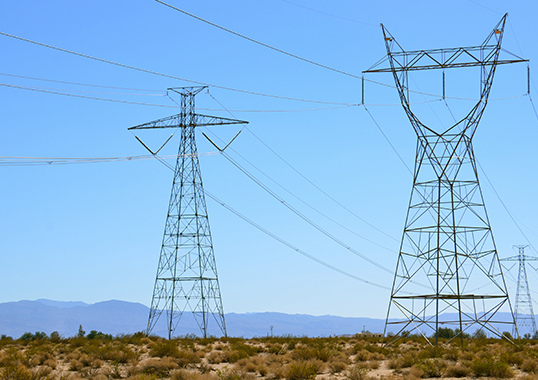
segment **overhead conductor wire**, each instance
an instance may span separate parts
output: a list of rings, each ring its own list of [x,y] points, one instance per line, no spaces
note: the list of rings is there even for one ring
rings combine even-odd
[[[352,103],[332,102],[296,98],[276,95],[268,94],[246,90],[212,84],[179,77],[133,66],[81,53],[32,40],[10,34],[4,32],[0,32],[0,35],[2,35],[22,41],[34,44],[66,53],[97,61],[133,70],[150,74],[183,81],[205,86],[211,86],[217,88],[253,95],[275,98],[279,99],[313,103],[339,105],[349,105]]]
[[[323,194],[347,211],[369,226],[388,237],[395,240],[393,237],[376,227],[361,217],[339,202],[319,187],[294,167],[268,145],[251,130],[245,124],[242,128],[247,130],[269,150],[299,175]],[[389,251],[393,252],[393,250],[375,242],[361,235],[333,219],[320,211],[290,191],[253,164],[238,152],[232,148],[229,148],[240,157],[252,166],[270,180],[285,191],[316,212],[337,225],[351,233],[377,246]],[[207,94],[234,118],[238,118],[211,94],[208,89]],[[220,138],[208,129],[207,129],[211,134],[220,140]]]

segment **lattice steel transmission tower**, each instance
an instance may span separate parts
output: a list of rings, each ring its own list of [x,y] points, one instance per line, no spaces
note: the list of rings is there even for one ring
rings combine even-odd
[[[129,128],[129,130],[166,128],[181,128],[181,137],[159,260],[147,328],[147,334],[151,333],[163,313],[166,315],[168,337],[172,338],[184,313],[191,313],[204,337],[208,336],[213,321],[222,334],[226,336],[226,328],[215,259],[195,138],[195,127],[247,123],[243,121],[195,114],[195,96],[206,87],[169,88],[181,95],[181,113],[176,115]]]
[[[518,337],[521,335],[525,336],[527,333],[531,338],[537,331],[535,316],[533,310],[532,299],[530,293],[527,277],[526,266],[526,262],[531,261],[538,261],[538,257],[525,255],[525,248],[528,246],[513,246],[518,249],[518,255],[502,259],[501,261],[515,261],[519,262],[519,266],[516,295],[515,308],[515,325],[513,329],[513,336]]]
[[[527,61],[516,56],[503,60],[499,59],[506,14],[480,46],[414,51],[405,51],[382,24],[387,56],[363,73],[392,73],[402,105],[418,138],[411,196],[394,278],[385,328],[385,335],[390,327],[396,328],[395,340],[405,331],[421,334],[425,339],[433,334],[437,345],[440,326],[456,328],[456,337],[463,337],[463,332],[471,332],[477,327],[498,336],[503,336],[495,324],[505,322],[495,319],[495,315],[505,304],[511,309],[506,286],[493,237],[479,182],[472,140],[485,109],[497,65]],[[461,68],[479,67],[481,90],[478,102],[465,117],[447,129],[439,131],[422,123],[412,110],[409,101],[409,73],[422,70]]]

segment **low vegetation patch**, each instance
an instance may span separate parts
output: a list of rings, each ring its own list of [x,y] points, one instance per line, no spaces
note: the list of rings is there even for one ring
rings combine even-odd
[[[231,338],[207,338],[185,337],[169,340],[140,333],[115,337],[93,330],[86,334],[81,327],[76,337],[63,338],[57,332],[48,336],[44,332],[26,333],[17,339],[0,335],[0,380],[112,380],[116,379],[139,380],[378,380],[409,380],[449,378],[478,378],[538,380],[538,342],[531,339],[521,340],[516,347],[505,340],[465,337],[463,349],[459,341],[451,341],[450,331],[444,331],[448,337],[440,339],[440,346],[435,347],[413,337],[404,338],[393,345],[385,347],[381,339],[358,336],[348,337],[313,338],[287,336],[249,339]]]

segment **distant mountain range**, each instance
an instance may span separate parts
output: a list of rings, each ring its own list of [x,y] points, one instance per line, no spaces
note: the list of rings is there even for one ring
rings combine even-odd
[[[134,333],[146,329],[149,312],[149,308],[142,304],[115,300],[89,304],[82,302],[64,302],[41,299],[34,301],[25,301],[0,303],[0,334],[18,338],[24,333],[42,331],[49,334],[55,330],[65,337],[76,335],[80,325],[87,332],[94,330],[113,335]],[[250,338],[269,335],[324,336],[354,334],[366,330],[373,332],[383,332],[385,319],[357,318],[350,318],[326,315],[318,316],[266,312],[241,314],[231,313],[225,315],[227,331],[229,336]],[[190,313],[185,313],[177,330],[177,335],[200,334],[195,320]],[[164,318],[161,318],[153,330],[155,335],[166,336],[167,329]],[[208,334],[221,335],[210,315]],[[506,313],[498,313],[499,319],[510,321],[510,315]]]
[[[149,308],[142,304],[115,300],[89,304],[82,302],[64,302],[41,299],[34,301],[25,301],[0,303],[0,333],[16,338],[27,332],[43,331],[48,334],[56,330],[65,337],[77,335],[80,324],[86,332],[95,330],[114,335],[135,333],[146,329],[149,312]],[[384,326],[384,320],[364,318],[348,318],[333,316],[294,315],[268,312],[242,314],[230,313],[225,315],[228,335],[245,337],[266,336],[271,333],[271,326],[273,326],[273,335],[324,336],[358,333],[365,328],[371,331],[381,332]],[[184,315],[177,331],[179,335],[200,332],[192,315]],[[153,330],[156,335],[165,336],[167,330],[163,317]],[[219,336],[219,331],[214,328],[213,334]]]

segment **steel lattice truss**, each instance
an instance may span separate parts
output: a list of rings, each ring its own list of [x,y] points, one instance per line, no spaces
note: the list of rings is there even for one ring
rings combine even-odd
[[[195,127],[202,126],[247,123],[243,121],[194,114],[195,97],[204,87],[189,87],[175,90],[181,95],[181,114],[133,127],[128,129],[181,128],[181,137],[159,261],[146,333],[151,333],[161,315],[165,312],[169,338],[173,337],[184,313],[192,313],[204,337],[208,336],[214,323],[226,337],[226,327],[206,204],[195,138]]]
[[[505,304],[511,310],[508,294],[480,187],[472,143],[472,139],[486,106],[497,64],[525,61],[521,59],[500,61],[499,56],[506,17],[505,15],[482,45],[469,48],[427,50],[405,52],[383,25],[382,26],[388,57],[366,72],[392,72],[403,107],[418,137],[412,192],[388,309],[385,332],[395,329],[396,339],[406,331],[428,337],[435,333],[436,345],[439,327],[452,327],[458,332],[457,336],[463,337],[463,332],[471,332],[478,328],[497,336],[502,336],[495,315]],[[481,91],[479,101],[464,118],[444,131],[437,131],[423,124],[410,109],[408,89],[408,71],[453,68],[469,66],[481,66]],[[389,68],[379,68],[380,63],[389,61]]]
[[[525,250],[526,246],[517,246],[519,252],[517,256],[514,256],[503,259],[501,261],[518,261],[518,275],[515,306],[515,321],[516,323],[513,329],[513,335],[530,337],[534,336],[537,332],[535,317],[533,310],[532,300],[527,278],[526,266],[526,262],[531,261],[538,261],[538,257],[525,255]]]

